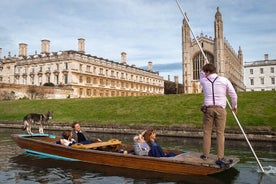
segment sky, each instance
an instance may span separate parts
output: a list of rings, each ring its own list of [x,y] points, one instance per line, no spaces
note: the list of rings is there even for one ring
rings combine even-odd
[[[41,40],[46,39],[50,40],[50,51],[54,52],[66,50],[77,50],[77,38],[85,38],[85,53],[120,63],[121,52],[127,52],[127,64],[142,68],[146,68],[148,61],[153,61],[153,71],[158,71],[166,80],[170,74],[171,80],[178,75],[180,82],[182,77],[181,65],[182,59],[182,39],[181,30],[183,18],[175,0],[1,0],[0,11],[0,47],[2,51],[1,58],[7,56],[9,51],[12,55],[18,55],[19,43],[28,43],[28,55],[33,55],[36,50],[39,54],[41,50]],[[224,25],[224,36],[237,53],[240,45],[243,52],[244,62],[260,60],[264,59],[264,54],[269,54],[269,59],[276,59],[276,0],[270,0],[263,1],[253,0],[179,0],[180,6],[187,14],[192,31],[197,36],[201,34],[214,37],[214,18],[217,7],[219,7]]]

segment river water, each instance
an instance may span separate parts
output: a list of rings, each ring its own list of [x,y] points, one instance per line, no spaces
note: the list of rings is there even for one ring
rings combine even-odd
[[[251,143],[266,173],[261,173],[258,165],[246,142],[244,141],[234,141],[226,140],[225,147],[225,155],[233,155],[241,160],[236,166],[222,173],[210,176],[170,175],[151,172],[147,172],[129,169],[125,169],[91,164],[87,164],[79,162],[71,162],[39,157],[26,154],[13,142],[10,136],[13,133],[23,133],[22,130],[14,129],[8,129],[2,128],[0,131],[1,135],[0,146],[0,183],[13,184],[36,184],[41,183],[46,184],[88,184],[92,183],[107,184],[163,184],[186,183],[195,184],[193,183],[220,184],[228,183],[235,184],[271,184],[276,183],[276,147],[275,142],[251,142]],[[173,137],[160,137],[159,135],[158,140],[162,147],[172,149],[184,150],[201,151],[202,143],[202,139],[196,139]],[[128,144],[132,142],[132,135],[110,134],[95,134],[104,141],[112,138],[120,139],[124,143]],[[59,135],[61,132],[45,132]],[[215,146],[215,141],[212,142]]]

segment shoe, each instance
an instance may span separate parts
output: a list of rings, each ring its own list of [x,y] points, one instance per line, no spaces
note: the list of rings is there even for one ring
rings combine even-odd
[[[220,166],[224,163],[223,162],[221,159],[218,159],[215,163]]]
[[[205,155],[201,155],[200,158],[204,160],[207,160],[207,157]]]
[[[231,163],[231,161],[227,162],[227,160],[226,162],[224,158],[220,159],[218,159],[215,163],[221,167],[219,168],[229,168]]]

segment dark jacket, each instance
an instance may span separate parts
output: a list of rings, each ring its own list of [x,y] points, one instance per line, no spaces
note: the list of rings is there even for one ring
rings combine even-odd
[[[88,133],[84,131],[80,131],[84,136],[86,140],[86,143],[96,142],[97,140],[97,138],[93,137],[91,137]],[[73,130],[72,133],[72,138],[78,143],[80,143],[78,139],[78,137],[77,132]]]

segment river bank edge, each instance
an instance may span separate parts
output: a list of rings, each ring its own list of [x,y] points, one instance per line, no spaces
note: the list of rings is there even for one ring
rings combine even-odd
[[[189,125],[177,126],[150,125],[140,125],[142,126],[134,125],[125,125],[107,124],[103,125],[95,124],[89,124],[81,123],[81,126],[84,131],[90,132],[105,133],[128,134],[134,135],[142,132],[147,129],[151,128],[156,129],[159,136],[183,137],[192,138],[202,138],[203,136],[202,127]],[[267,141],[276,142],[276,132],[273,128],[269,127],[243,127],[245,133],[248,139],[252,141]],[[225,139],[232,140],[244,140],[244,136],[240,128],[238,126],[234,128],[226,127],[225,132]],[[44,126],[45,133],[48,130],[54,131],[55,130],[71,130],[71,123],[49,123]],[[23,125],[22,121],[10,121],[0,120],[0,128],[22,129],[22,133],[26,133],[23,130]],[[38,126],[33,126],[33,132],[38,132]],[[213,135],[215,138],[215,131],[213,131]]]

